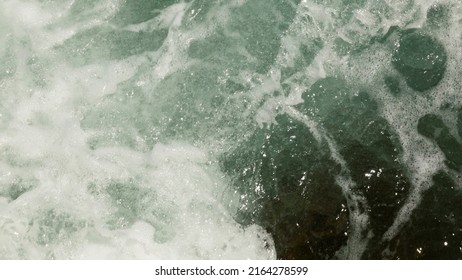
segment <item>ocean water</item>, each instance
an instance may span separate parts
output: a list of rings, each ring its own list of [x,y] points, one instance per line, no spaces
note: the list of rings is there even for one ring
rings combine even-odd
[[[462,79],[462,4],[455,0],[140,0],[0,0],[0,259],[462,259]]]

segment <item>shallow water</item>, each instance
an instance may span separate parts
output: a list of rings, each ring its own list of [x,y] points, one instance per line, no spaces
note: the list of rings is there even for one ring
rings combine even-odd
[[[461,175],[462,157],[461,38],[462,6],[458,1],[388,0],[323,1],[285,0],[62,0],[0,0],[0,222],[0,259],[435,259],[462,259],[462,204]]]

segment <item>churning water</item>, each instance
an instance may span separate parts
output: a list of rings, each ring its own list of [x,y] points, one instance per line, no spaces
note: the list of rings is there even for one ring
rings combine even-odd
[[[348,259],[462,259],[462,93],[462,4],[456,0],[323,0],[0,0],[0,258],[5,259],[269,259],[273,258]]]

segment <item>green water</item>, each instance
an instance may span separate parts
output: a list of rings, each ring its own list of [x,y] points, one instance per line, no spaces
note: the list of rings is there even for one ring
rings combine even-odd
[[[0,241],[0,259],[247,259],[462,259],[461,167],[462,163],[462,102],[460,74],[462,5],[457,1],[321,0],[63,0],[5,0],[0,3]]]

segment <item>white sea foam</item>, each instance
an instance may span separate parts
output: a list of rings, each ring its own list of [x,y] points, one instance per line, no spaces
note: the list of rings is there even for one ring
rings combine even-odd
[[[0,258],[275,258],[274,246],[268,234],[257,226],[242,228],[232,219],[233,211],[229,206],[239,200],[229,188],[216,162],[223,149],[233,145],[222,141],[172,141],[148,143],[137,124],[146,120],[169,122],[175,115],[162,107],[178,105],[173,100],[182,100],[185,88],[194,86],[201,90],[210,84],[224,85],[233,71],[209,64],[203,64],[212,69],[206,76],[218,69],[217,80],[207,84],[187,84],[191,66],[202,64],[201,60],[188,58],[188,49],[191,43],[220,32],[233,38],[240,38],[230,26],[232,9],[244,5],[246,1],[217,1],[210,9],[192,8],[192,1],[174,4],[163,10],[156,19],[120,28],[127,31],[146,32],[164,28],[170,31],[158,50],[75,66],[58,47],[79,32],[104,25],[117,28],[110,22],[124,1],[32,1],[6,0],[0,3],[0,96]],[[368,91],[378,101],[380,113],[399,136],[403,149],[401,161],[406,167],[412,183],[411,194],[384,238],[392,238],[408,219],[419,202],[421,193],[430,187],[433,173],[445,168],[444,155],[436,144],[416,133],[418,118],[427,113],[439,113],[456,138],[455,109],[462,106],[460,95],[461,58],[461,7],[457,1],[368,1],[348,12],[336,1],[304,1],[297,8],[297,13],[281,40],[281,47],[274,63],[267,74],[255,73],[244,67],[234,77],[247,87],[245,91],[250,105],[241,112],[232,112],[261,125],[272,122],[279,111],[301,102],[301,94],[317,80],[329,76],[341,77],[358,89]],[[374,36],[382,36],[394,25],[404,28],[422,28],[443,43],[448,55],[446,74],[437,86],[422,94],[413,92],[401,79],[402,94],[394,96],[384,88],[383,75],[396,74],[391,62],[392,40],[368,45]],[[368,217],[363,213],[351,211],[352,230],[344,256],[358,259],[367,244],[367,237],[362,236]],[[425,24],[426,11],[436,3],[448,5],[450,12],[447,28],[432,29]],[[312,61],[286,77],[283,72],[299,62],[303,43],[313,50]],[[356,50],[344,55],[337,54],[335,41],[339,37]],[[319,141],[325,136],[316,123],[299,116]],[[353,184],[345,172],[337,181],[347,196]],[[144,195],[129,197],[117,192],[118,183]],[[102,135],[108,139],[103,145],[90,147],[89,142]],[[235,46],[235,53],[254,60],[244,46]],[[90,112],[95,113],[94,126],[82,127]],[[334,159],[342,162],[334,143],[330,143]],[[349,201],[356,208],[362,197],[352,197]],[[87,10],[77,8],[87,2],[92,3]],[[129,200],[142,208],[124,205]],[[443,114],[440,109],[448,104],[449,108]],[[315,46],[316,39],[323,43]]]
[[[243,228],[233,220],[228,203],[222,198],[232,196],[216,163],[205,147],[195,147],[185,142],[160,143],[144,152],[118,146],[89,149],[87,140],[98,131],[81,129],[80,121],[89,108],[96,106],[103,98],[114,93],[121,82],[140,74],[139,66],[146,63],[148,54],[119,61],[110,61],[78,67],[68,65],[54,48],[78,31],[99,24],[89,16],[76,17],[73,26],[66,15],[39,1],[5,1],[0,4],[0,10],[3,16],[2,25],[2,54],[13,48],[15,72],[0,80],[2,103],[0,111],[2,129],[0,139],[0,259],[41,259],[46,258],[69,259],[244,259],[275,258],[274,246],[268,234],[258,226]],[[163,20],[175,28],[180,24],[185,4],[179,4],[163,13]],[[167,68],[177,50],[165,47],[166,62],[158,65],[158,79],[175,70],[176,65]],[[110,2],[100,2],[94,5],[109,15],[114,11],[101,8]],[[36,56],[39,68],[34,71],[29,60]],[[119,194],[118,185],[129,188],[132,192]]]

